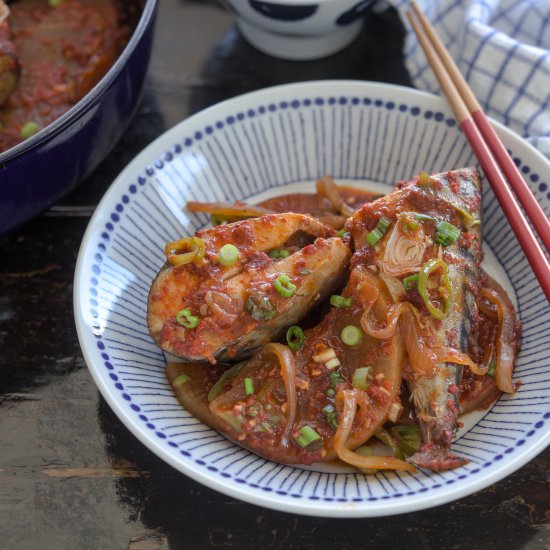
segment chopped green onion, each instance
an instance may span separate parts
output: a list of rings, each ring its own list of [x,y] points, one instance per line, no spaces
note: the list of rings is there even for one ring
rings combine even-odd
[[[355,448],[355,453],[356,453],[361,456],[371,456],[375,455],[371,447],[367,445],[363,445],[356,449]],[[375,474],[379,471],[378,470],[373,468],[360,468],[361,471],[366,474]]]
[[[411,456],[420,449],[421,441],[421,436],[419,428],[417,426],[411,425],[398,424],[388,429],[394,438],[398,446],[404,454],[406,456]]]
[[[327,396],[331,398],[333,398],[335,395],[335,390],[331,388],[329,388],[326,393]]]
[[[254,320],[268,320],[273,318],[276,314],[276,310],[267,296],[259,294],[255,294],[248,297],[245,308]]]
[[[334,388],[340,383],[344,381],[343,380],[338,372],[333,371],[329,373],[329,379],[331,387]]]
[[[237,376],[245,364],[245,362],[240,362],[235,365],[224,372],[218,380],[214,385],[208,394],[207,398],[210,403],[219,395],[222,390],[224,385],[231,379]]]
[[[461,208],[455,205],[453,205],[455,209],[456,210],[461,214],[463,218],[463,222],[466,228],[469,229],[473,226],[481,223],[480,220],[475,218],[468,210],[464,209]]]
[[[28,121],[22,128],[20,132],[20,137],[23,139],[27,139],[34,135],[35,134],[40,130],[40,127],[36,122],[32,121]]]
[[[291,282],[289,277],[285,274],[278,276],[273,283],[276,290],[280,295],[286,298],[289,298],[294,295],[297,287]]]
[[[360,390],[365,391],[368,389],[372,382],[372,375],[370,371],[370,367],[361,367],[356,369],[353,375],[352,380],[352,386]]]
[[[461,232],[458,228],[451,224],[443,220],[439,220],[436,224],[435,242],[444,246],[448,246],[452,244],[457,241],[460,236]]]
[[[290,326],[286,333],[286,338],[289,348],[293,350],[298,350],[303,346],[304,340],[304,333],[302,329],[298,326]]]
[[[341,334],[341,338],[344,344],[351,346],[355,346],[359,344],[362,340],[363,335],[361,330],[356,326],[352,325],[348,325],[342,329]]]
[[[369,245],[373,247],[380,241],[387,231],[390,225],[391,225],[391,221],[383,216],[378,220],[376,227],[367,235],[366,240]]]
[[[219,263],[224,266],[230,266],[234,265],[238,261],[240,254],[238,249],[235,245],[231,244],[225,244],[220,248],[219,255]]]
[[[330,298],[330,304],[335,307],[341,308],[345,308],[350,307],[353,305],[353,301],[351,297],[350,298],[346,298],[340,295],[332,295]]]
[[[423,221],[432,222],[436,222],[436,218],[433,217],[425,214],[415,212],[414,211],[413,216],[416,220]]]
[[[268,255],[271,259],[279,259],[288,257],[291,253],[287,250],[283,249],[274,249],[269,252]]]
[[[236,415],[229,411],[217,411],[215,414],[220,418],[226,422],[230,426],[238,433],[243,433],[242,422]]]
[[[343,238],[349,236],[350,234],[351,233],[347,232],[345,228],[343,228],[337,232],[337,237]]]
[[[48,0],[48,3],[50,7],[58,7],[64,3],[65,3],[66,0]]]
[[[311,451],[319,449],[323,444],[323,439],[310,425],[306,425],[299,429],[299,436],[294,437],[294,441],[302,448]]]
[[[191,380],[191,377],[184,373],[177,376],[172,382],[173,387],[178,388],[182,386],[184,384]]]
[[[254,387],[253,380],[248,377],[244,379],[244,384],[245,394],[248,395],[252,395],[254,392]]]
[[[493,361],[490,363],[489,368],[487,372],[487,375],[494,377],[495,375],[496,365],[496,361],[494,358]]]
[[[419,274],[415,274],[404,278],[402,282],[405,289],[406,290],[410,290],[416,287],[418,282],[419,276]]]
[[[183,309],[178,312],[176,316],[176,320],[178,323],[186,328],[190,329],[194,328],[198,326],[200,320],[198,316],[193,315],[189,309]]]
[[[322,408],[322,413],[323,411],[327,424],[336,432],[338,425],[338,415],[334,406],[329,404]]]
[[[433,259],[426,262],[420,270],[418,282],[418,290],[430,314],[437,319],[441,320],[446,317],[449,312],[451,304],[452,289],[450,283],[447,264],[443,261],[438,259]],[[427,286],[429,280],[430,274],[439,268],[441,268],[443,272],[443,282],[447,295],[442,297],[443,306],[441,310],[433,304]]]

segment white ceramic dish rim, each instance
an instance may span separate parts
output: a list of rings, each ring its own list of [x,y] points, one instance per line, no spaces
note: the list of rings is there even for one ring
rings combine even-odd
[[[332,506],[317,502],[279,498],[273,493],[252,492],[243,487],[227,484],[223,478],[209,475],[207,471],[190,462],[179,461],[165,449],[161,441],[156,441],[144,427],[135,422],[96,369],[90,367],[93,378],[103,396],[120,419],[137,438],[160,457],[175,468],[208,487],[247,502],[277,510],[315,516],[334,517],[372,517],[404,513],[425,509],[459,499],[482,489],[502,479],[515,471],[537,455],[550,443],[550,429],[540,430],[538,439],[530,438],[530,444],[525,446],[514,455],[514,460],[506,463],[494,463],[492,468],[467,483],[446,487],[447,491],[437,494],[417,494],[403,502],[398,500],[341,504],[335,501]],[[105,213],[111,211],[122,183],[137,180],[147,166],[151,166],[181,138],[184,129],[192,134],[195,129],[203,128],[212,119],[211,114],[229,109],[233,113],[255,101],[266,101],[280,93],[313,93],[320,89],[337,93],[376,94],[383,98],[385,93],[406,94],[420,105],[439,110],[451,116],[446,103],[439,97],[412,89],[393,85],[367,82],[329,80],[283,85],[253,92],[227,100],[204,110],[183,121],[166,132],[141,152],[123,171],[115,180],[99,204],[88,226],[81,245],[75,272],[74,293],[74,309],[77,331],[86,363],[93,366],[95,359],[87,340],[90,336],[87,332],[80,297],[84,291],[82,287],[85,251],[91,247],[91,240],[103,226]],[[521,147],[528,147],[538,162],[550,169],[550,164],[545,157],[511,131],[497,123],[498,133],[509,142],[519,143]]]

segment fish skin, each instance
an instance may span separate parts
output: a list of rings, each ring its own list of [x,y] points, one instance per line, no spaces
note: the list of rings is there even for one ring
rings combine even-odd
[[[148,325],[151,336],[163,350],[186,361],[201,361],[236,360],[248,357],[263,344],[278,337],[287,327],[301,320],[314,305],[320,302],[341,283],[346,274],[351,253],[348,246],[335,236],[335,231],[312,217],[300,214],[288,213],[267,215],[199,231],[196,235],[204,241],[206,251],[204,260],[197,266],[193,263],[175,267],[167,263],[160,270],[152,284],[148,301]],[[262,293],[268,293],[278,313],[271,319],[260,320],[252,318],[244,308],[249,295],[259,288]],[[235,309],[235,319],[223,326],[217,322],[205,303],[205,297],[210,290],[229,298]],[[226,243],[236,244],[241,252],[241,258],[234,266],[227,268],[219,265],[218,258],[219,249]],[[273,289],[273,281],[281,274],[287,274],[297,285],[296,293],[291,298],[283,298]],[[192,307],[192,313],[201,317],[197,328],[186,330],[176,322],[176,315],[183,307]],[[275,261],[268,257],[266,252],[281,247],[286,243],[302,243],[303,248],[285,258]]]
[[[356,243],[363,243],[367,232],[368,216],[384,207],[389,215],[407,211],[418,212],[451,221],[449,217],[459,209],[470,212],[475,223],[467,231],[472,244],[469,248],[460,248],[460,240],[446,247],[439,247],[435,243],[427,249],[423,261],[440,256],[447,264],[451,286],[454,291],[453,304],[449,313],[443,320],[438,321],[427,313],[422,317],[424,327],[431,335],[430,347],[449,347],[465,353],[475,345],[474,339],[479,318],[476,301],[479,282],[481,255],[481,181],[477,169],[467,168],[431,176],[430,186],[419,186],[418,179],[399,183],[394,192],[363,208],[348,226]],[[421,376],[411,371],[407,379],[422,437],[421,449],[408,460],[417,466],[437,470],[457,468],[465,462],[463,458],[452,455],[450,451],[451,443],[456,434],[459,413],[458,390],[462,376],[463,366],[453,363],[439,363],[433,377]],[[400,280],[386,275],[380,270],[380,275],[387,285],[396,303],[410,299]],[[381,253],[367,250],[365,259],[380,268]],[[428,205],[428,209],[415,209],[415,204]],[[360,261],[360,256],[351,262]]]

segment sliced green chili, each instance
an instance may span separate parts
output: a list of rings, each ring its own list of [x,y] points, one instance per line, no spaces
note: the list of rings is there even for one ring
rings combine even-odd
[[[420,274],[415,274],[404,278],[402,282],[405,289],[406,290],[410,290],[416,287],[418,283],[419,275]]]
[[[189,309],[182,309],[176,314],[176,319],[178,323],[186,328],[191,329],[197,327],[200,321],[199,317],[192,314]]]
[[[251,316],[254,320],[268,320],[273,318],[277,312],[269,298],[267,296],[259,294],[250,295],[245,305],[245,309]]]
[[[369,245],[373,247],[380,241],[387,231],[391,224],[390,220],[383,216],[378,220],[376,227],[367,235],[366,240]]]
[[[370,367],[361,367],[356,369],[353,375],[352,380],[352,386],[360,390],[365,391],[368,389],[372,382],[372,376]]]
[[[444,246],[448,246],[452,244],[457,241],[461,234],[461,232],[458,228],[451,224],[443,220],[439,220],[436,224],[435,242]]]
[[[341,334],[341,338],[343,343],[349,346],[355,346],[359,344],[362,340],[363,335],[361,330],[356,326],[352,325],[348,325],[342,329]]]
[[[220,248],[219,255],[218,259],[220,264],[224,266],[231,266],[237,263],[240,255],[238,248],[232,244],[225,244]]]
[[[322,411],[326,421],[329,426],[335,431],[337,430],[338,426],[338,415],[334,406],[329,404],[322,408]]]
[[[303,346],[304,340],[304,333],[302,329],[298,326],[290,326],[286,333],[286,338],[289,348],[293,350],[298,350]]]
[[[295,294],[297,286],[291,282],[289,277],[285,274],[278,276],[275,280],[273,284],[277,292],[282,296],[286,298],[289,298]]]
[[[437,319],[441,320],[446,317],[450,310],[452,290],[450,283],[447,264],[443,261],[439,259],[433,259],[426,262],[420,270],[418,282],[418,290],[430,314]],[[441,269],[443,273],[443,284],[446,290],[447,296],[442,296],[441,298],[443,305],[442,310],[435,306],[431,299],[427,286],[431,273],[437,269]]]
[[[244,379],[244,384],[245,394],[248,395],[252,395],[254,392],[254,386],[252,378],[248,377]]]
[[[293,438],[294,440],[300,447],[311,451],[319,449],[323,444],[323,440],[319,433],[309,425],[305,425],[299,429],[299,435]]]
[[[191,377],[184,373],[179,375],[172,381],[172,383],[173,387],[178,388],[180,387],[191,380]]]
[[[351,297],[347,298],[344,297],[340,295],[332,295],[330,298],[330,304],[335,307],[342,308],[347,308],[352,306],[353,305],[353,301]]]

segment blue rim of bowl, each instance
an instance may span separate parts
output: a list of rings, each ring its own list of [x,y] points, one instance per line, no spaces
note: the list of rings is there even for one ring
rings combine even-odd
[[[350,103],[356,105],[360,103],[390,110],[395,109],[405,113],[408,109],[413,116],[421,116],[452,127],[456,126],[455,120],[440,111],[406,104],[405,100],[398,103],[380,97],[324,95],[320,93],[314,97],[307,98],[285,99],[277,102],[271,101],[266,105],[239,111],[229,115],[225,115],[223,120],[212,122],[200,130],[194,130],[191,135],[180,137],[170,150],[160,154],[156,161],[145,168],[145,174],[136,177],[127,187],[127,192],[123,192],[111,212],[105,213],[101,216],[104,221],[102,230],[96,230],[101,240],[90,253],[97,263],[93,262],[87,281],[96,276],[103,255],[106,251],[109,235],[114,229],[131,198],[154,174],[195,142],[213,134],[216,130],[220,130],[227,124],[232,125],[247,119],[275,112],[278,109],[295,109],[304,107]],[[217,470],[202,460],[195,457],[188,451],[178,449],[184,460],[193,460],[194,473],[201,473],[201,483],[246,501],[284,511],[290,500],[282,500],[277,505],[271,500],[264,500],[263,495],[283,497],[291,497],[295,502],[306,501],[305,507],[324,502],[342,505],[349,504],[355,505],[381,503],[417,495],[423,499],[429,494],[433,498],[432,502],[422,502],[415,510],[431,507],[448,502],[469,494],[501,479],[512,472],[482,482],[480,487],[450,496],[442,494],[438,500],[437,490],[481,473],[487,473],[490,466],[524,446],[527,438],[531,438],[550,420],[550,412],[546,412],[535,422],[529,430],[511,446],[497,455],[456,478],[435,483],[429,487],[423,487],[415,491],[404,491],[378,497],[358,498],[352,499],[310,496],[273,490]],[[151,441],[150,434],[155,432],[157,449],[162,450],[160,446],[164,444],[172,448],[171,452],[179,447],[167,435],[157,430],[155,425],[143,414],[139,406],[132,402],[132,397],[125,389],[123,384],[119,382],[101,336],[92,332],[97,341],[95,351],[103,357],[103,367],[107,369],[111,387],[107,387],[98,373],[91,369],[94,379],[111,406],[123,414],[122,422],[126,419],[126,412],[120,409],[120,403],[110,399],[110,391],[116,390],[142,425],[142,433],[135,431],[135,424],[131,422],[125,423],[144,443]],[[231,480],[256,491],[259,502],[253,502],[248,493],[237,492],[235,488],[222,488],[211,479],[212,474],[217,474],[226,481]],[[544,192],[548,187],[545,182],[540,182],[540,176],[532,170],[516,155],[514,161],[523,172],[530,175],[531,182],[539,184],[539,191]],[[291,511],[313,515],[325,515],[345,517],[352,517],[352,515],[338,514],[336,510],[319,507],[314,512],[297,509]],[[171,455],[161,452],[161,456],[169,463],[188,475],[192,472],[181,470],[182,463],[174,460]],[[514,471],[544,449],[542,448],[527,454]],[[80,306],[77,297],[80,291],[79,282],[75,281],[75,317]],[[357,516],[376,515],[391,513],[406,513],[406,509],[396,512],[381,508],[377,514],[357,514]],[[442,101],[435,96],[407,88],[401,88],[410,92],[418,93],[425,97]],[[81,269],[81,257],[76,271],[77,276]],[[88,235],[88,229],[83,242],[82,251]],[[428,493],[436,490],[435,495]],[[99,217],[100,208],[96,209]],[[292,467],[301,470],[299,466]],[[366,507],[360,510],[366,512]],[[92,297],[88,291],[88,298]],[[240,98],[246,98],[246,94]]]
[[[47,142],[54,137],[75,119],[79,118],[83,113],[90,109],[97,99],[101,97],[120,73],[141,40],[154,15],[159,0],[146,0],[144,7],[138,22],[128,42],[114,63],[109,69],[87,94],[67,111],[51,123],[31,137],[0,153],[0,163],[6,163],[24,154],[41,142]]]

